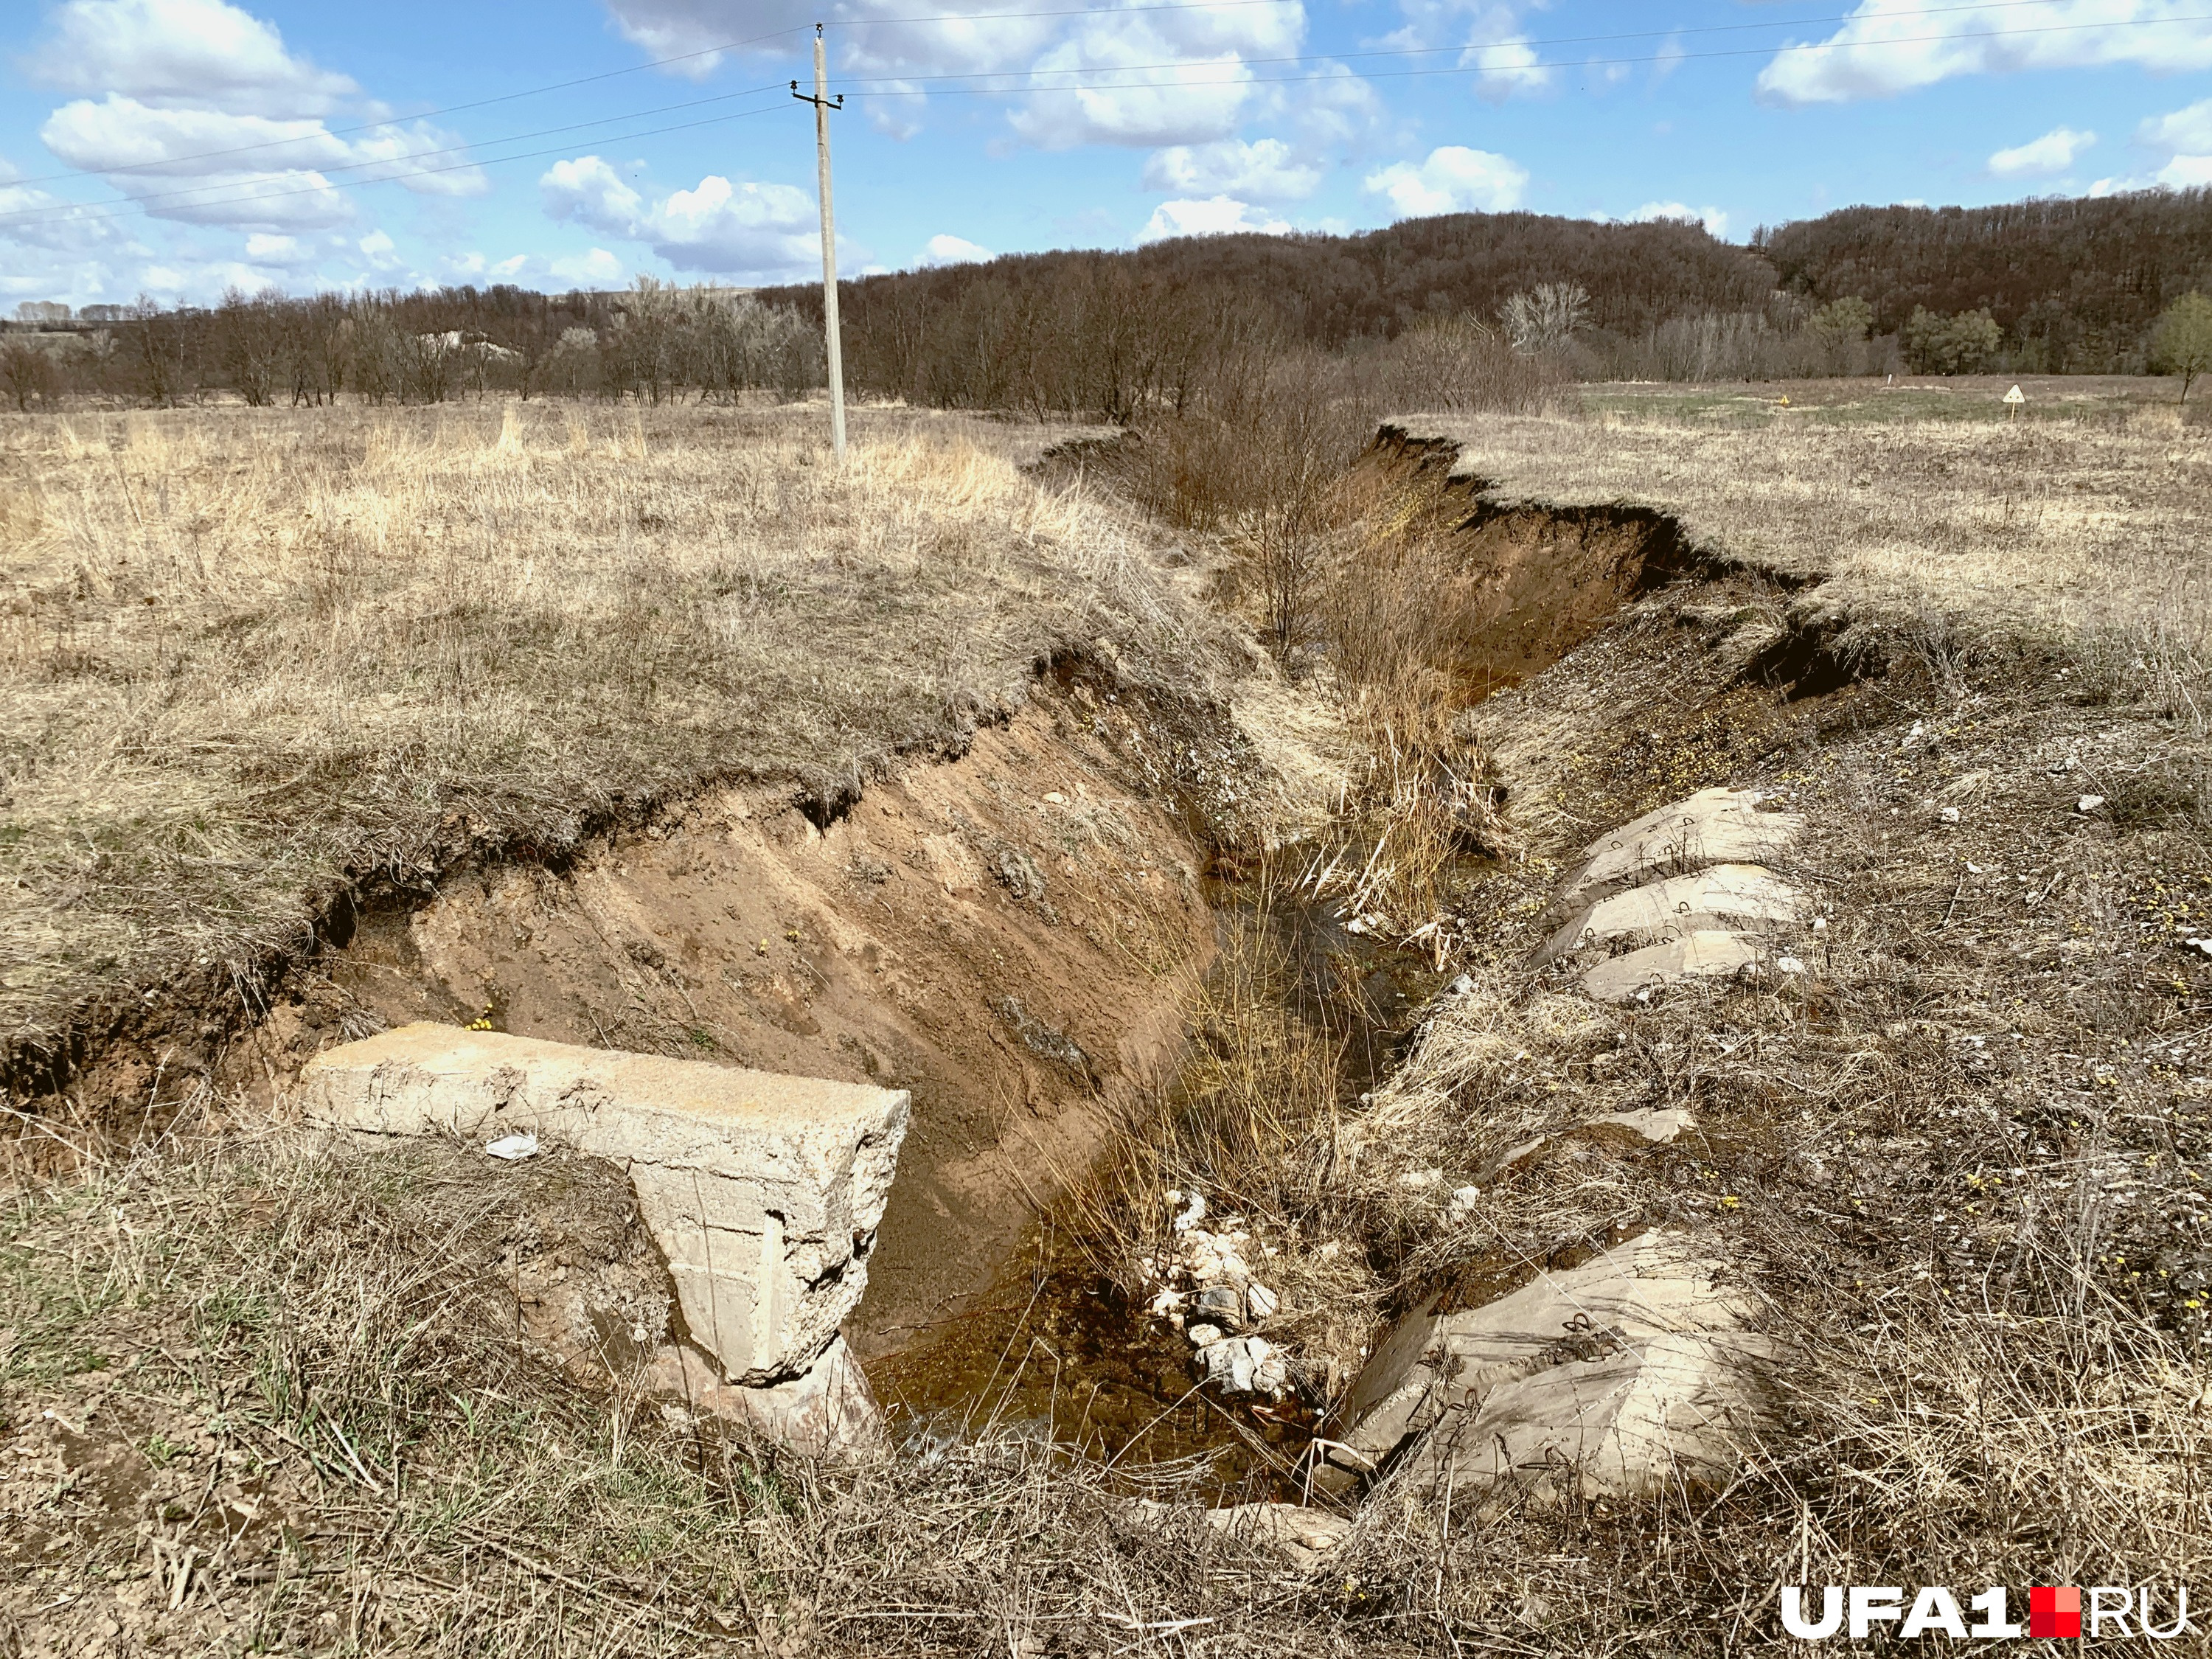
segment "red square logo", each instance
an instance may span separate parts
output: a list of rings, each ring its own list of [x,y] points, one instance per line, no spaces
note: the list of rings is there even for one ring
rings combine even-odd
[[[2029,1589],[2029,1635],[2033,1638],[2080,1638],[2081,1632],[2081,1592],[2078,1587],[2038,1587]]]

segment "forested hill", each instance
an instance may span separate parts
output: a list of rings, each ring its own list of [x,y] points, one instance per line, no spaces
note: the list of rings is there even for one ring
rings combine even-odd
[[[2006,331],[2019,366],[2087,373],[2134,366],[2144,334],[2163,307],[2193,288],[2212,294],[2212,189],[2140,192],[2099,198],[2047,199],[1980,208],[1855,207],[1759,233],[1752,245],[1771,261],[1783,286],[1822,301],[1856,295],[1872,304],[1878,331],[1902,328],[1917,307],[1945,313],[1986,309]]]
[[[940,313],[966,291],[982,284],[1017,302],[1095,286],[1110,266],[1132,292],[1257,305],[1294,335],[1329,349],[1361,337],[1393,337],[1419,317],[1468,313],[1491,317],[1510,295],[1544,283],[1577,283],[1590,295],[1589,325],[1626,334],[1638,333],[1673,315],[1757,307],[1773,289],[1773,271],[1754,253],[1714,239],[1693,222],[1616,224],[1526,213],[1451,215],[1409,220],[1364,234],[1238,234],[1170,240],[1126,252],[1067,252],[1007,256],[987,263],[868,277],[845,285],[854,312],[923,310]],[[805,301],[807,284],[763,295],[763,300]]]

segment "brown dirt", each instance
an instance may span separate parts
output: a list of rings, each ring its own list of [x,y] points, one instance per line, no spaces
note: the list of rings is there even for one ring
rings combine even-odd
[[[1431,592],[1434,610],[1451,616],[1455,661],[1449,665],[1470,702],[1521,683],[1561,659],[1638,594],[1686,576],[1714,577],[1724,574],[1723,566],[1689,546],[1673,519],[1646,508],[1600,506],[1568,507],[1499,504],[1486,499],[1486,481],[1451,472],[1459,446],[1421,438],[1387,425],[1370,449],[1364,470],[1378,486],[1405,494],[1400,513],[1424,521],[1446,550]]]
[[[915,1115],[865,1300],[850,1333],[863,1356],[886,1354],[960,1314],[1013,1256],[1036,1206],[1086,1163],[1117,1097],[1164,1084],[1180,1056],[1183,1012],[1214,951],[1214,927],[1198,880],[1203,854],[1161,803],[1132,794],[1124,751],[1142,747],[1150,720],[1105,691],[1079,686],[1034,703],[1004,727],[982,731],[967,757],[872,789],[842,817],[819,826],[784,793],[737,789],[697,799],[677,819],[598,839],[562,868],[512,863],[450,880],[421,908],[370,916],[241,1046],[232,1069],[268,1103],[318,1049],[392,1023],[480,1020],[520,1035],[900,1087],[913,1091]]]

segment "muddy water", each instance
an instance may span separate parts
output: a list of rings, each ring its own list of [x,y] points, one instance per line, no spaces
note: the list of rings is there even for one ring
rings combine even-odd
[[[1188,1339],[1124,1293],[1062,1214],[1042,1217],[994,1292],[923,1344],[868,1362],[868,1375],[896,1430],[920,1435],[1017,1426],[1138,1476],[1180,1463],[1200,1469],[1201,1485],[1220,1503],[1297,1496],[1297,1464],[1328,1403],[1292,1389],[1280,1400],[1229,1395],[1202,1380]],[[1224,956],[1261,934],[1290,967],[1279,993],[1291,1014],[1337,1049],[1337,1088],[1348,1106],[1389,1070],[1407,1031],[1442,981],[1424,959],[1347,932],[1337,902],[1288,902],[1246,882],[1217,882],[1209,894],[1225,933]],[[1181,1089],[1170,1092],[1165,1109],[1179,1109]]]

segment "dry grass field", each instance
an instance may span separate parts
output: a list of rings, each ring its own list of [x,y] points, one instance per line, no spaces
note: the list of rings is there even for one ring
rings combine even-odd
[[[1279,893],[1340,848],[1379,871],[1417,845],[1449,951],[1405,952],[1415,997],[1391,1066],[1369,1079],[1288,1010],[1277,960],[1231,954],[1192,1022],[1195,1059],[1097,1190],[1125,1239],[1163,1228],[1159,1185],[1213,1191],[1273,1243],[1285,1347],[1350,1362],[1425,1286],[1510,1284],[1648,1227],[1678,1230],[1732,1265],[1789,1360],[1736,1479],[1623,1498],[1534,1480],[1474,1492],[1381,1480],[1344,1546],[1316,1569],[1135,1498],[1206,1495],[1201,1468],[1109,1469],[1000,1419],[840,1464],[725,1439],[609,1384],[588,1389],[531,1357],[504,1277],[537,1233],[603,1200],[587,1161],[551,1157],[495,1188],[467,1152],[432,1146],[337,1158],[282,1129],[175,1124],[163,1140],[0,1200],[0,1652],[297,1650],[322,1653],[1164,1656],[1736,1653],[1772,1646],[1784,1583],[2024,1587],[2201,1582],[2212,1561],[2204,1364],[2212,1346],[2212,434],[2166,410],[2096,401],[2014,424],[1946,417],[1846,387],[1814,406],[1612,389],[1582,416],[1409,418],[1499,514],[1542,520],[1547,556],[1688,547],[1684,569],[1593,617],[1570,651],[1468,709],[1442,702],[1461,635],[1433,596],[1475,593],[1463,493],[1412,465],[1361,469],[1316,605],[1334,654],[1261,699],[1281,731],[1374,750],[1317,846],[1277,855]],[[230,414],[7,428],[18,695],[9,705],[11,1016],[21,1026],[109,974],[266,947],[346,870],[428,866],[458,817],[487,845],[554,842],[617,794],[669,795],[719,773],[851,772],[942,743],[981,705],[1012,701],[1049,645],[1106,633],[1170,689],[1213,675],[1212,640],[1258,617],[1206,614],[1153,556],[1162,533],[1109,503],[1042,490],[966,428],[886,414],[842,478],[778,416],[582,415],[272,417],[292,448],[254,451]],[[1567,966],[1531,967],[1540,914],[1578,850],[1636,813],[1714,784],[1765,790],[1808,821],[1782,872],[1814,896],[1790,969],[1621,1006],[1591,1002]],[[1690,1131],[1648,1146],[1589,1120],[1645,1107],[1687,1109]]]
[[[224,992],[301,942],[341,887],[416,881],[466,853],[557,854],[590,823],[678,799],[708,781],[793,778],[830,801],[896,757],[957,747],[979,717],[1020,698],[1036,662],[1064,643],[1109,637],[1139,676],[1148,662],[1200,679],[1199,625],[1146,561],[1143,530],[1125,513],[1024,480],[1014,463],[1049,434],[895,413],[861,417],[850,465],[832,469],[816,411],[506,406],[389,411],[214,410],[8,419],[0,440],[0,1035],[13,1053],[52,1044],[87,1002],[201,979]]]
[[[2019,421],[1933,419],[1903,397],[1863,391],[1854,401],[1778,403],[1780,394],[1688,398],[1672,387],[1662,393],[1604,398],[1595,418],[1528,416],[1424,422],[1422,427],[1460,443],[1459,474],[1485,480],[1487,496],[1502,504],[1626,504],[1663,511],[1698,549],[1793,580],[1820,580],[1812,616],[1940,635],[1958,647],[2031,630],[2093,651],[2100,642],[2153,659],[2172,696],[2192,697],[2212,654],[2212,426],[2186,423],[2174,406],[2092,404],[2078,416]],[[2002,388],[1982,388],[1982,401],[1995,410]]]

